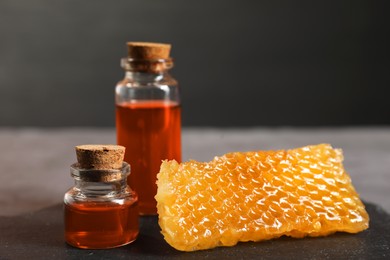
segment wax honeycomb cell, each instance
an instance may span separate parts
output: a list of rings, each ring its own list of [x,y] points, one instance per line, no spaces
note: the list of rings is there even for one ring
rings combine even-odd
[[[190,251],[214,248],[218,246],[232,246],[241,241],[258,241],[276,238],[284,235],[299,238],[307,236],[324,236],[339,231],[356,233],[368,228],[369,217],[342,164],[343,158],[341,149],[333,149],[329,144],[320,144],[291,150],[247,152],[237,152],[224,155],[206,163],[191,161],[179,164],[175,160],[162,162],[158,177],[158,191],[156,196],[160,227],[166,241],[175,248],[182,251]]]

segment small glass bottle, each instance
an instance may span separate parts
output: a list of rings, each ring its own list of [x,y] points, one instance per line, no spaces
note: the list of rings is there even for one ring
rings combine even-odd
[[[90,249],[100,249],[117,247],[128,244],[135,240],[139,232],[137,194],[128,187],[127,182],[127,178],[130,173],[130,165],[123,161],[124,147],[112,145],[83,145],[76,147],[78,162],[71,166],[71,175],[75,180],[75,186],[68,191],[64,197],[64,207],[65,239],[67,243],[75,247]],[[113,157],[116,162],[112,162]]]
[[[136,42],[128,42],[128,57],[122,59],[121,64],[125,71],[125,78],[116,85],[116,119],[117,143],[126,147],[125,160],[132,165],[132,173],[129,178],[129,182],[139,195],[139,211],[141,215],[152,215],[157,214],[156,202],[154,197],[157,193],[156,176],[160,169],[161,161],[167,159],[181,162],[181,113],[179,89],[177,82],[167,71],[173,67],[173,61],[169,56],[171,46],[167,44]]]

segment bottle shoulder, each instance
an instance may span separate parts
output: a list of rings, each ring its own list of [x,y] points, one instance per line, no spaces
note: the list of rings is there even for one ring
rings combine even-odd
[[[138,200],[138,196],[136,192],[127,187],[120,192],[114,192],[103,194],[89,194],[84,192],[74,187],[64,194],[64,203],[68,205],[74,204],[85,203],[101,203],[122,204],[133,203]]]

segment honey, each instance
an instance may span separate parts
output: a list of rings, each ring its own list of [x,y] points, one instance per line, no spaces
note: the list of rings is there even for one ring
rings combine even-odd
[[[180,111],[180,107],[177,103],[171,102],[153,101],[138,102],[118,105],[116,109],[117,131],[117,143],[126,147],[125,160],[131,164],[133,173],[129,178],[129,182],[137,191],[139,198],[139,204],[142,214],[156,214],[156,201],[154,197],[157,191],[156,179],[156,175],[159,171],[161,161],[167,159],[172,159],[181,160],[181,143],[180,132],[181,126]]]
[[[65,220],[65,239],[70,245],[81,248],[93,249],[96,248],[111,248],[116,247],[130,243],[135,240],[139,232],[138,227],[138,214],[134,214],[137,210],[137,203],[127,202],[123,205],[110,202],[84,202],[73,204],[65,204],[64,210]]]
[[[191,161],[180,164],[174,161],[163,161],[158,177],[158,192],[156,196],[158,203],[159,223],[166,241],[177,250],[188,251],[207,249],[219,246],[232,246],[241,241],[258,241],[276,238],[284,235],[299,238],[307,236],[323,236],[342,231],[352,233],[360,232],[368,228],[369,218],[364,206],[353,186],[350,178],[342,164],[343,157],[341,149],[333,149],[328,143],[289,150],[273,151],[239,152],[230,153],[206,163]]]

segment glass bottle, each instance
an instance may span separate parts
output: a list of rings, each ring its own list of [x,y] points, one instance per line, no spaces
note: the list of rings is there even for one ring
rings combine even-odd
[[[81,168],[79,163],[73,164],[70,169],[71,175],[75,181],[75,186],[70,189],[64,196],[64,205],[65,239],[68,244],[79,248],[96,249],[111,248],[116,247],[130,243],[135,240],[139,232],[137,195],[127,184],[127,178],[130,173],[130,165],[124,161],[121,168],[117,169],[87,169]]]
[[[157,213],[156,204],[154,197],[157,193],[156,176],[160,169],[161,161],[167,159],[181,161],[181,113],[179,89],[177,82],[167,71],[173,67],[173,60],[169,57],[170,45],[166,44],[128,42],[128,57],[121,60],[121,64],[125,71],[125,78],[116,85],[116,120],[117,144],[126,146],[125,160],[132,165],[132,174],[129,178],[129,182],[139,195],[139,211],[141,215],[153,215]]]

